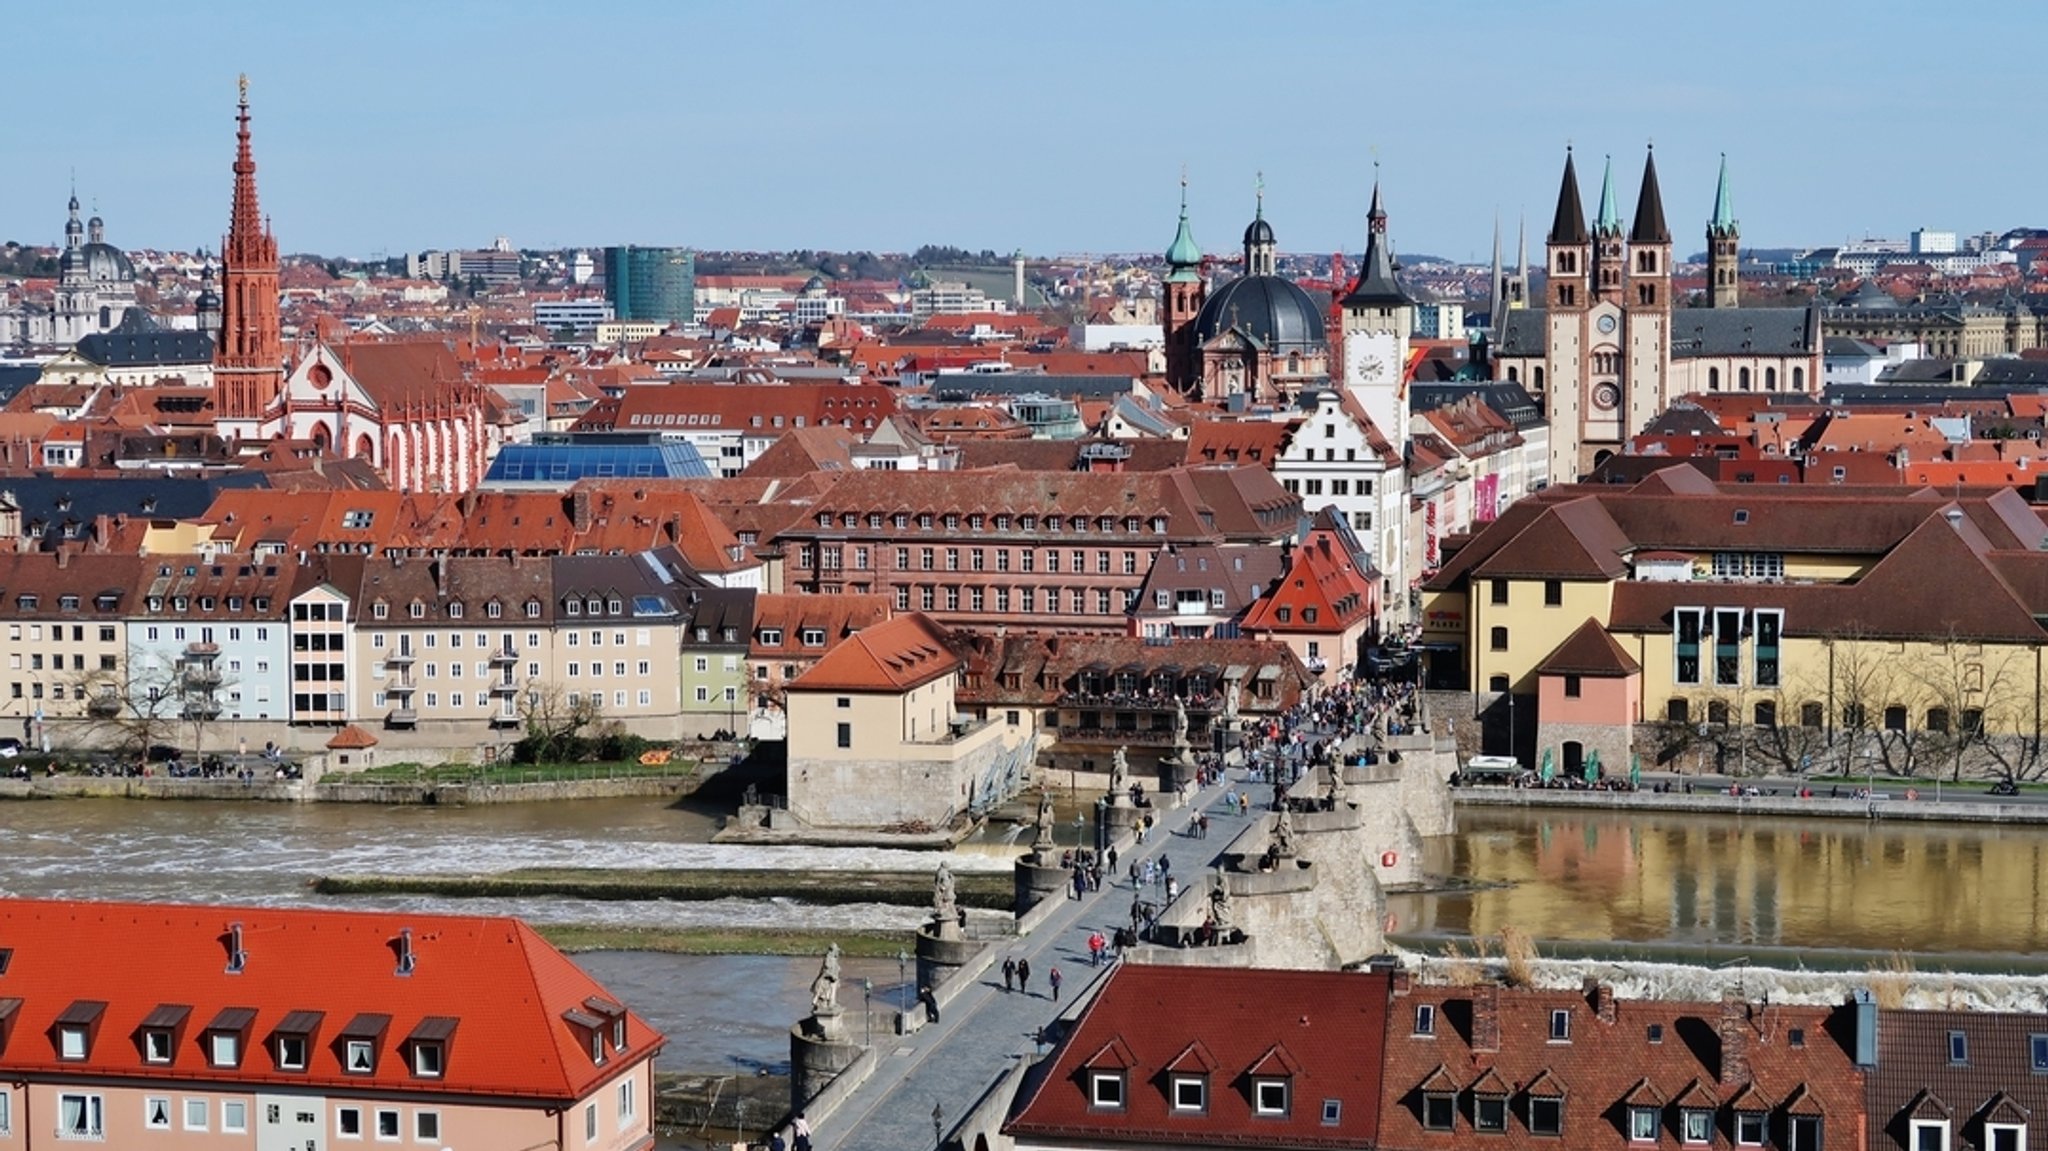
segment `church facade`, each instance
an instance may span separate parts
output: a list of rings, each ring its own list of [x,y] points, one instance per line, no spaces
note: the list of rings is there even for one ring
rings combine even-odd
[[[48,309],[25,306],[0,313],[0,346],[15,344],[70,347],[86,336],[114,331],[136,304],[135,271],[126,253],[105,241],[104,221],[97,213],[84,223],[80,218],[80,202],[74,192],[69,201],[63,253],[59,260],[59,279]]]
[[[1740,308],[1734,267],[1740,238],[1729,201],[1725,164],[1709,227],[1708,308],[1675,308],[1672,296],[1672,248],[1653,153],[1647,158],[1631,224],[1625,230],[1615,201],[1611,161],[1603,175],[1598,214],[1588,228],[1573,158],[1569,151],[1548,242],[1543,307],[1509,310],[1497,319],[1492,361],[1494,378],[1520,383],[1543,403],[1550,426],[1551,482],[1570,482],[1590,472],[1680,396],[1697,392],[1739,391],[1817,395],[1822,383],[1820,314],[1816,308]]]
[[[1277,274],[1277,241],[1271,225],[1264,219],[1262,199],[1243,237],[1243,274],[1212,289],[1199,250],[1193,241],[1183,200],[1179,229],[1166,257],[1169,265],[1161,311],[1170,383],[1192,398],[1221,403],[1243,396],[1244,402],[1285,406],[1327,384],[1329,376],[1328,344],[1322,306],[1293,281]]]

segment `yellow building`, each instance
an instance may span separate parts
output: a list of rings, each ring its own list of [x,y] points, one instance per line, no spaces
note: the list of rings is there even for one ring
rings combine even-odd
[[[1953,496],[1928,489],[1718,485],[1690,468],[1673,467],[1630,487],[1582,485],[1549,489],[1515,505],[1450,556],[1423,592],[1431,679],[1437,686],[1474,692],[1485,717],[1488,749],[1534,762],[1547,748],[1539,744],[1539,696],[1575,724],[1648,725],[1636,749],[1688,768],[1711,754],[1721,768],[1910,772],[1957,769],[2024,772],[2043,765],[2037,749],[2044,701],[2041,654],[2048,597],[2048,522],[2010,488]],[[1612,656],[1598,662],[1609,675],[1638,677],[1631,689],[1599,693],[1607,714],[1589,718],[1587,698],[1550,674],[1582,663],[1556,657],[1588,620],[1612,639]],[[1604,651],[1581,640],[1579,654]]]

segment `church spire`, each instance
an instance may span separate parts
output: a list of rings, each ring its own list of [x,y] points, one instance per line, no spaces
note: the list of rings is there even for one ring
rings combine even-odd
[[[1631,244],[1670,244],[1671,237],[1666,221],[1652,148],[1648,151],[1640,190],[1630,236]]]
[[[1276,274],[1277,260],[1276,252],[1277,244],[1273,229],[1263,218],[1263,172],[1258,175],[1255,187],[1256,197],[1255,218],[1247,228],[1243,236],[1244,259],[1244,275],[1249,276],[1270,276]]]
[[[1709,235],[1731,235],[1737,231],[1737,224],[1732,212],[1732,201],[1726,156],[1723,152],[1720,158],[1720,166],[1712,217],[1709,226]]]
[[[1613,193],[1611,155],[1605,158],[1597,218],[1594,226],[1595,234],[1602,237],[1619,236],[1621,227]]]
[[[1197,281],[1202,254],[1192,236],[1187,205],[1187,178],[1184,171],[1181,180],[1181,200],[1178,227],[1175,237],[1165,254],[1169,269],[1167,283]]]
[[[1347,306],[1369,306],[1382,307],[1410,305],[1414,302],[1399,285],[1387,231],[1387,215],[1382,205],[1379,181],[1375,176],[1368,216],[1368,233],[1366,250],[1357,284],[1343,302]]]
[[[1582,245],[1589,242],[1572,151],[1568,145],[1566,162],[1555,215],[1547,241],[1553,245]]]
[[[278,264],[276,239],[260,216],[251,141],[247,75],[239,83],[237,151],[233,168],[235,180],[230,229],[222,248],[221,329],[215,357],[221,419],[228,433],[254,436],[263,415],[282,390],[284,355],[278,306]]]

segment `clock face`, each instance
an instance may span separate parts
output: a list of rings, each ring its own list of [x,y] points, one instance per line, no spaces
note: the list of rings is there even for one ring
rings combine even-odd
[[[1613,410],[1619,403],[1619,390],[1613,383],[1602,383],[1595,386],[1592,393],[1592,401],[1595,407],[1604,410]]]
[[[1353,386],[1388,382],[1394,378],[1392,365],[1396,362],[1397,350],[1395,339],[1388,333],[1353,333],[1346,335],[1344,344],[1345,382]]]
[[[1603,334],[1612,334],[1616,328],[1617,324],[1615,317],[1611,314],[1600,316],[1597,321],[1598,330]]]
[[[1384,374],[1385,366],[1383,361],[1376,357],[1368,356],[1359,361],[1359,374],[1362,380],[1373,381],[1380,379]]]

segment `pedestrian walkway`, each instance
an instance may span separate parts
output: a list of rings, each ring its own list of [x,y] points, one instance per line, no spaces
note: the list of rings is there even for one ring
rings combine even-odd
[[[944,1008],[941,1022],[904,1037],[878,1038],[874,1074],[817,1131],[816,1146],[834,1151],[902,1151],[932,1144],[933,1106],[941,1108],[941,1125],[950,1130],[962,1110],[980,1097],[1016,1056],[1034,1057],[1040,1030],[1086,994],[1111,965],[1091,966],[1087,941],[1093,931],[1107,936],[1129,924],[1131,898],[1135,894],[1158,906],[1165,901],[1161,885],[1136,894],[1127,877],[1128,862],[1167,859],[1185,895],[1250,819],[1262,814],[1271,790],[1248,782],[1242,769],[1226,772],[1226,782],[1198,792],[1191,807],[1164,812],[1145,842],[1120,855],[1114,876],[1105,871],[1103,888],[1079,900],[1069,899],[1034,931],[1006,946],[988,970]],[[1001,968],[1004,957],[1029,960],[1032,984],[1023,991],[1005,992]],[[1228,814],[1221,802],[1225,787],[1253,794],[1253,813]],[[1186,834],[1190,815],[1207,811],[1212,825],[1207,839]],[[1047,976],[1056,965],[1066,977],[1060,1003],[1053,1002]]]

